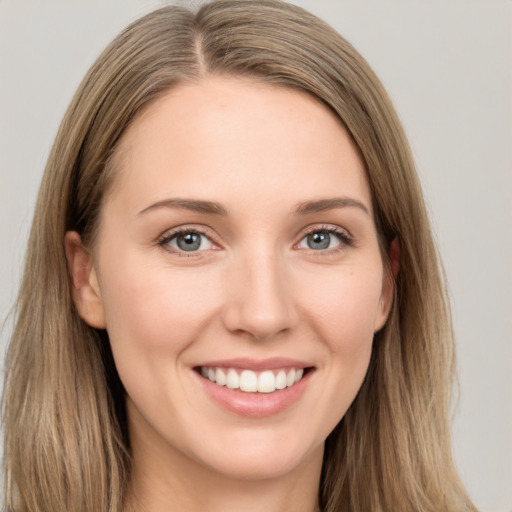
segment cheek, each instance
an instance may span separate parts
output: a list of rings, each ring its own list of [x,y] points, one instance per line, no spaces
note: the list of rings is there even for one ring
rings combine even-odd
[[[170,271],[169,267],[156,265],[150,266],[134,257],[125,260],[107,270],[108,281],[102,282],[102,295],[108,331],[113,350],[119,352],[119,358],[127,359],[135,355],[143,357],[160,352],[162,357],[174,357],[198,337],[205,325],[214,314],[219,302],[219,294],[211,279],[204,279],[200,271]]]
[[[324,390],[317,405],[319,410],[325,410],[328,417],[326,435],[342,418],[355,398],[365,377],[371,357],[376,320],[380,309],[381,285],[382,278],[380,273],[372,267],[352,272],[332,274],[330,280],[326,280],[321,294],[317,288],[308,287],[317,291],[309,294],[309,308],[303,313],[320,342],[317,349],[325,355],[322,359],[325,365],[321,370],[325,379]]]
[[[310,293],[302,292],[304,298],[303,303],[307,304],[308,316],[310,323],[315,325],[316,330],[321,332],[330,349],[334,353],[342,351],[348,354],[357,353],[363,345],[371,343],[375,329],[375,324],[380,315],[381,307],[382,277],[378,266],[371,266],[345,272],[332,272],[325,280],[312,279],[308,282],[304,282],[303,290],[310,290]]]

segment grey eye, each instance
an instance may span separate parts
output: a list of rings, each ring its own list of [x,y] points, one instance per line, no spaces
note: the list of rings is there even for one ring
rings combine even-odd
[[[211,249],[213,245],[211,241],[204,235],[200,233],[193,232],[176,233],[169,241],[169,245],[175,249],[180,251],[191,252],[203,250]]]
[[[336,234],[325,231],[320,230],[307,234],[299,243],[299,247],[314,250],[324,250],[333,248],[337,246],[341,243],[340,238]]]

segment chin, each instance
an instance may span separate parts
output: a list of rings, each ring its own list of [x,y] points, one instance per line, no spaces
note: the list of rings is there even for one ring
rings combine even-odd
[[[262,436],[252,436],[260,438],[246,441],[242,443],[219,444],[217,449],[211,450],[196,459],[202,459],[202,464],[217,473],[234,480],[256,481],[260,480],[279,479],[298,471],[303,467],[313,464],[321,465],[323,457],[324,441],[314,444],[302,442],[295,437],[290,436],[286,439],[262,439]]]

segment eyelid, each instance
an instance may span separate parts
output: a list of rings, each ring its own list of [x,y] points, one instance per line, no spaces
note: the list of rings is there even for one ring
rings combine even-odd
[[[314,251],[316,250],[310,249],[309,251],[319,254],[320,253],[331,253],[342,250],[348,247],[355,245],[355,240],[351,233],[345,228],[332,224],[319,224],[306,227],[301,233],[298,241],[294,246],[296,249],[304,238],[313,233],[320,232],[326,232],[333,234],[339,238],[340,242],[339,246],[329,249]]]
[[[216,237],[212,235],[211,230],[203,225],[185,224],[164,231],[157,239],[157,245],[168,252],[182,256],[190,257],[197,256],[201,253],[206,252],[209,250],[217,250],[222,246],[216,241]],[[181,234],[186,234],[189,233],[196,233],[205,237],[211,242],[214,248],[200,251],[191,251],[189,253],[171,248],[168,244],[173,238]]]
[[[335,224],[322,223],[320,224],[315,224],[305,227],[302,232],[302,236],[303,236],[319,231],[325,231],[338,233],[343,234],[347,236],[347,238],[353,238],[352,234],[345,228]]]
[[[218,241],[212,229],[207,226],[192,224],[185,224],[174,227],[163,232],[157,239],[157,245],[161,247],[165,250],[174,254],[188,257],[197,256],[201,253],[222,248],[222,246]],[[340,226],[333,224],[327,224],[316,224],[308,226],[300,232],[298,241],[294,244],[294,248],[298,248],[299,243],[307,236],[316,232],[327,232],[339,237],[340,241],[340,246],[335,248],[318,251],[310,250],[310,252],[321,253],[332,253],[354,245],[355,241],[349,230]],[[164,247],[170,240],[180,234],[186,233],[196,233],[206,237],[214,246],[214,248],[200,251],[192,251],[189,253],[171,248]]]

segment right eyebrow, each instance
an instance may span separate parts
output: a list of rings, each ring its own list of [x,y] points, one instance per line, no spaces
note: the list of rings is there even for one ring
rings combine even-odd
[[[219,203],[210,201],[191,199],[169,198],[170,199],[165,199],[152,204],[142,210],[138,214],[139,216],[153,210],[162,208],[183,209],[193,211],[204,214],[226,216],[228,211]]]

